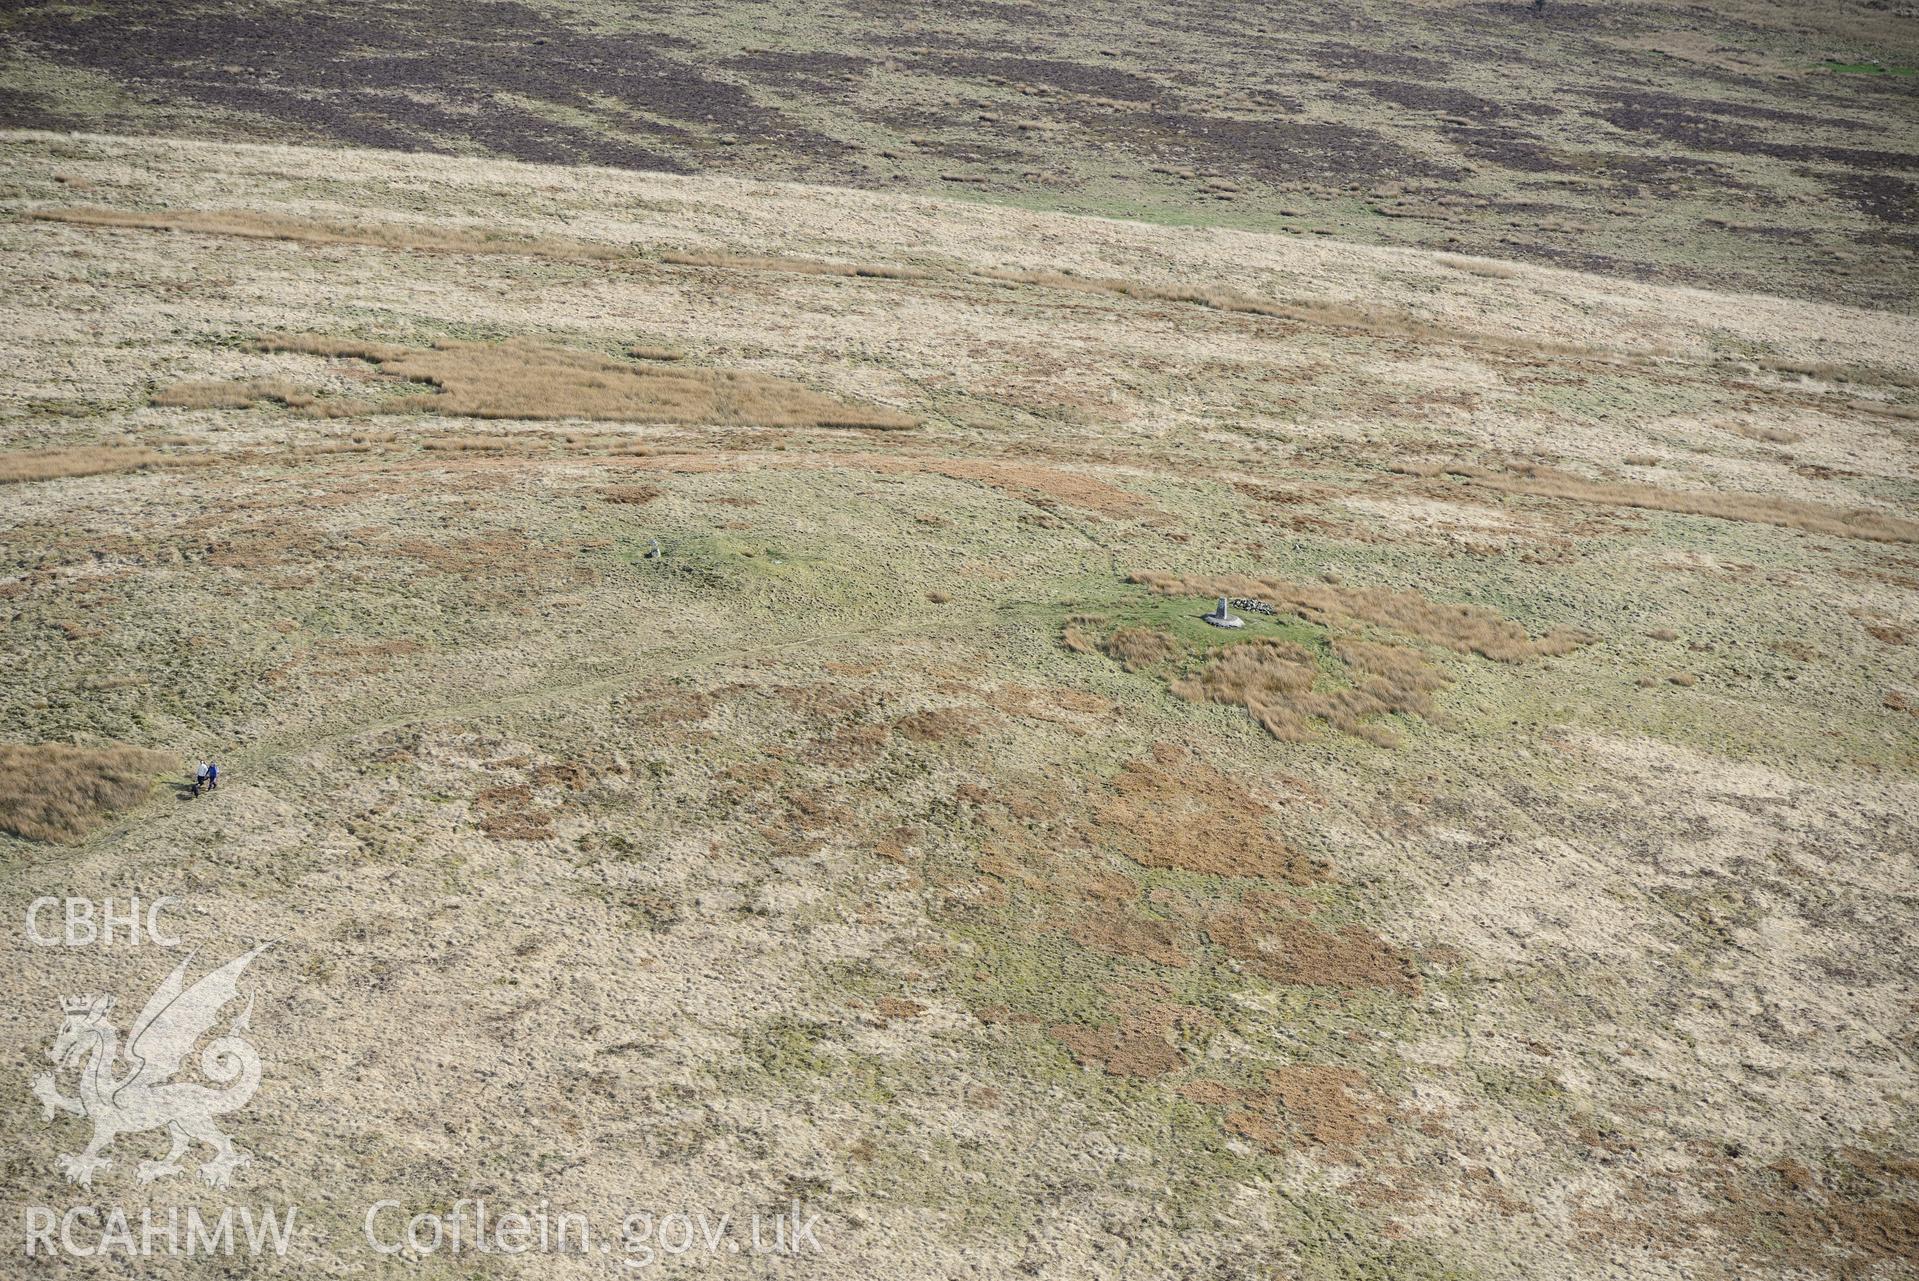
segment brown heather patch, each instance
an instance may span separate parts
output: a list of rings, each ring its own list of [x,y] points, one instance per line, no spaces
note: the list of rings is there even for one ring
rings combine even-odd
[[[637,359],[661,362],[674,362],[684,359],[685,353],[679,349],[654,345],[636,344],[627,348],[627,353]]]
[[[982,693],[986,705],[1011,717],[1057,724],[1068,723],[1085,716],[1109,716],[1117,707],[1112,701],[1097,695],[1066,689],[1044,689],[1008,683]]]
[[[157,776],[168,768],[172,759],[162,752],[130,747],[87,748],[55,743],[30,744],[0,744],[0,830],[37,841],[62,843],[76,841],[105,824],[112,815],[132,807],[146,798]]]
[[[903,737],[918,742],[940,742],[975,737],[980,731],[983,722],[977,714],[962,709],[940,708],[913,713],[900,719],[893,728]]]
[[[1415,995],[1420,985],[1409,955],[1357,925],[1349,925],[1332,934],[1304,919],[1277,916],[1266,904],[1239,905],[1217,914],[1204,923],[1208,938],[1261,976],[1279,984],[1354,989],[1370,988]]]
[[[291,216],[239,210],[210,211],[164,210],[146,213],[85,206],[33,210],[31,218],[86,226],[173,231],[295,242],[313,245],[351,245],[391,249],[468,254],[507,255],[578,261],[605,261],[629,256],[614,247],[556,238],[527,238],[492,230],[469,231],[395,225],[350,226]]]
[[[1354,620],[1395,630],[1462,653],[1475,653],[1497,661],[1510,662],[1567,654],[1589,639],[1569,629],[1556,629],[1535,641],[1521,626],[1488,607],[1440,604],[1416,592],[1373,588],[1298,584],[1283,579],[1240,575],[1218,575],[1189,578],[1158,571],[1135,571],[1128,579],[1165,595],[1206,597],[1229,596],[1263,600],[1320,625]]]
[[[1696,1256],[1702,1248],[1724,1251],[1756,1268],[1851,1281],[1905,1275],[1919,1248],[1919,1163],[1849,1147],[1827,1155],[1817,1170],[1788,1157],[1760,1166],[1729,1157],[1720,1145],[1693,1144],[1697,1173],[1687,1181],[1683,1200],[1670,1178],[1637,1178],[1626,1188],[1626,1197],[1635,1205],[1630,1217],[1594,1208],[1579,1210],[1575,1217],[1582,1239],[1610,1244],[1623,1238],[1639,1241],[1670,1257]]]
[[[1400,465],[1394,471],[1429,478],[1445,475],[1499,491],[1597,505],[1654,510],[1793,528],[1822,535],[1886,542],[1919,542],[1919,522],[1865,509],[1842,510],[1809,503],[1742,493],[1686,492],[1627,482],[1596,482],[1556,469],[1521,464],[1503,473],[1464,464]]]
[[[1327,690],[1314,689],[1321,672],[1312,654],[1298,644],[1273,638],[1232,644],[1215,651],[1197,677],[1175,680],[1170,689],[1182,698],[1245,707],[1262,727],[1283,742],[1309,738],[1309,721],[1320,720],[1345,733],[1388,747],[1397,745],[1397,735],[1372,719],[1390,713],[1435,717],[1430,695],[1450,682],[1414,651],[1400,647],[1345,640],[1336,642],[1335,651],[1354,677],[1350,687]]]
[[[1128,763],[1094,804],[1084,832],[1146,867],[1167,867],[1221,876],[1256,877],[1305,885],[1328,874],[1324,864],[1292,848],[1266,830],[1263,820],[1267,807],[1243,785],[1189,755],[1162,744],[1149,756]]]
[[[549,824],[549,816],[538,813],[510,811],[482,816],[478,826],[491,838],[502,841],[537,841],[551,839],[555,834]]]
[[[1143,958],[1159,965],[1178,968],[1190,965],[1193,959],[1181,946],[1179,928],[1171,922],[1140,917],[1122,910],[1087,911],[1071,921],[1058,923],[1053,928],[1065,933],[1081,946],[1119,956]]]
[[[255,343],[260,350],[364,359],[377,364],[386,375],[433,386],[437,392],[372,402],[316,402],[309,412],[367,414],[414,410],[454,417],[738,424],[774,427],[840,427],[896,430],[917,426],[917,420],[883,407],[850,405],[786,379],[744,372],[640,365],[518,338],[496,343],[445,340],[426,350],[310,334],[265,335]]]
[[[170,457],[147,448],[114,446],[86,446],[82,447],[8,451],[0,452],[0,483],[19,483],[137,471],[161,466],[204,465],[210,459]]]
[[[874,1004],[874,1012],[882,1022],[914,1018],[925,1012],[927,1007],[923,1004],[909,999],[891,996],[882,996]]]
[[[1081,1024],[1063,1023],[1054,1025],[1047,1030],[1081,1065],[1096,1067],[1111,1075],[1148,1079],[1186,1068],[1186,1059],[1169,1040],[1175,1020],[1175,1009],[1158,1004],[1126,1009],[1118,1022],[1095,1027]]]
[[[1383,1130],[1391,1109],[1373,1093],[1364,1073],[1342,1066],[1299,1064],[1267,1071],[1265,1088],[1233,1087],[1210,1081],[1194,1081],[1180,1088],[1180,1093],[1195,1102],[1226,1108],[1221,1121],[1226,1129],[1278,1156],[1304,1142],[1350,1152]]]

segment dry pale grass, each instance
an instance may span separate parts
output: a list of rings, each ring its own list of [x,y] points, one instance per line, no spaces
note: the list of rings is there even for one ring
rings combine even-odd
[[[1515,266],[1495,260],[1470,258],[1448,255],[1439,255],[1436,261],[1450,268],[1487,279],[1515,279],[1521,274]]]
[[[596,492],[601,500],[612,504],[641,505],[651,502],[661,496],[662,490],[657,486],[641,484],[600,486]]]
[[[476,232],[391,225],[349,226],[296,217],[241,210],[168,210],[137,212],[87,206],[34,210],[31,218],[88,226],[175,231],[295,242],[314,245],[351,245],[432,252],[521,256],[565,260],[605,261],[629,256],[613,247],[557,238],[521,237],[489,229]]]
[[[1495,661],[1510,662],[1567,654],[1589,640],[1571,629],[1555,629],[1535,640],[1520,625],[1485,607],[1437,603],[1416,592],[1372,588],[1298,584],[1286,580],[1246,575],[1219,575],[1190,578],[1157,571],[1136,571],[1128,579],[1165,595],[1246,598],[1265,601],[1321,625],[1354,620],[1395,630],[1462,653],[1475,653]]]
[[[518,236],[494,230],[471,231],[392,225],[355,226],[245,210],[195,210],[123,211],[90,205],[33,210],[34,219],[89,226],[189,232],[324,245],[349,245],[430,252],[506,255],[580,261],[631,259],[634,255],[610,246],[560,238]],[[1088,277],[1053,271],[988,270],[969,273],[975,279],[1202,306],[1210,309],[1360,330],[1373,334],[1461,342],[1541,353],[1601,356],[1608,354],[1576,345],[1521,341],[1459,331],[1403,314],[1323,300],[1275,301],[1216,286],[1160,286],[1114,277]],[[659,261],[672,265],[908,281],[938,279],[938,273],[914,267],[725,252],[668,250],[659,253]]]
[[[0,744],[0,830],[29,839],[48,842],[72,842],[101,827],[112,815],[140,803],[150,791],[156,776],[168,768],[172,759],[162,752],[130,747],[87,748],[55,743],[31,744]]]
[[[882,264],[847,263],[771,255],[756,255],[709,251],[697,252],[668,250],[660,254],[660,261],[674,265],[785,272],[795,274],[826,275],[897,280],[922,280],[931,278],[932,273],[923,269]]]
[[[1310,738],[1310,722],[1318,721],[1381,746],[1397,746],[1398,736],[1375,719],[1393,713],[1433,717],[1431,695],[1450,682],[1413,650],[1344,639],[1336,643],[1335,652],[1351,673],[1353,684],[1340,688],[1319,689],[1321,671],[1312,653],[1295,643],[1273,639],[1261,639],[1227,646],[1215,652],[1197,676],[1174,681],[1171,690],[1182,698],[1244,707],[1266,731],[1285,742]]]
[[[1798,443],[1804,439],[1801,434],[1786,429],[1751,425],[1740,423],[1727,424],[1727,429],[1742,437],[1769,444],[1789,445]]]
[[[887,456],[865,456],[843,460],[828,458],[825,465],[857,464],[882,473],[918,472],[942,475],[951,479],[975,482],[1027,497],[1041,507],[1057,502],[1109,517],[1140,516],[1150,508],[1136,495],[1095,477],[1022,462],[976,459],[904,459]]]
[[[166,456],[148,448],[127,446],[84,446],[76,447],[0,452],[0,483],[16,483],[127,472],[168,465],[184,465],[188,460]]]
[[[746,372],[635,365],[601,355],[516,339],[498,343],[445,341],[425,349],[314,334],[264,335],[256,344],[261,350],[364,359],[377,364],[386,375],[433,386],[436,392],[374,401],[316,399],[302,411],[331,416],[417,411],[445,416],[490,419],[581,419],[644,422],[739,424],[775,427],[837,427],[894,430],[916,427],[916,419],[888,408],[849,404],[786,379]],[[226,389],[253,388],[253,383],[231,383],[216,391],[206,384],[178,394],[216,401]]]
[[[1422,477],[1451,476],[1496,490],[1594,505],[1657,510],[1729,520],[1762,523],[1830,536],[1886,542],[1919,542],[1919,522],[1865,509],[1842,510],[1809,503],[1750,494],[1676,491],[1638,483],[1594,481],[1563,471],[1520,463],[1505,473],[1463,464],[1400,465],[1393,470]]]
[[[352,226],[253,211],[162,210],[147,213],[76,205],[36,210],[30,217],[79,225],[193,232],[324,245],[351,245],[432,252],[508,255],[579,261],[634,260],[636,256],[616,247],[560,238],[518,236],[494,230],[469,231],[389,225]],[[1665,353],[1624,354],[1578,344],[1515,338],[1466,330],[1403,313],[1316,298],[1277,301],[1218,286],[1162,286],[1116,277],[1082,276],[1066,272],[986,269],[960,273],[964,278],[1198,306],[1219,311],[1263,316],[1387,337],[1451,343],[1532,356],[1548,355],[1643,362]],[[666,250],[657,259],[671,265],[907,281],[941,279],[941,273],[913,267],[726,252]],[[1832,377],[1848,376],[1855,381],[1900,381],[1877,371],[1823,370]],[[1498,277],[1502,264],[1476,263],[1461,269]],[[1781,369],[1812,373],[1824,368],[1770,362]]]
[[[978,278],[1001,283],[1192,305],[1229,313],[1247,314],[1363,333],[1370,336],[1440,342],[1529,357],[1551,355],[1642,364],[1668,352],[1621,353],[1580,344],[1517,338],[1459,328],[1401,312],[1321,299],[1272,300],[1217,286],[1160,286],[1118,277],[1090,277],[1061,272],[986,269],[973,274]]]

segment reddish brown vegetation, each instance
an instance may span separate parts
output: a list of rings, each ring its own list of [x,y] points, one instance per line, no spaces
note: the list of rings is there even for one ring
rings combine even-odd
[[[1086,911],[1074,920],[1059,927],[1081,946],[1121,956],[1142,958],[1168,967],[1183,967],[1191,964],[1191,958],[1181,946],[1179,929],[1171,922],[1140,917],[1122,910]]]
[[[1312,654],[1301,646],[1282,640],[1264,639],[1226,646],[1213,655],[1197,677],[1173,682],[1172,690],[1184,699],[1244,706],[1273,737],[1290,741],[1308,737],[1307,721],[1318,720],[1382,746],[1395,746],[1398,736],[1371,719],[1389,713],[1434,716],[1430,695],[1450,682],[1418,654],[1406,648],[1340,640],[1334,650],[1353,674],[1352,686],[1319,691],[1320,670]]]
[[[447,416],[495,419],[561,419],[897,429],[914,427],[917,421],[890,409],[851,405],[785,379],[745,372],[638,365],[587,352],[559,348],[524,339],[493,343],[445,340],[426,350],[307,333],[261,337],[259,349],[362,359],[376,363],[386,375],[436,387],[436,393],[373,401],[314,401],[303,408],[310,413],[349,415],[415,410]],[[227,384],[235,397],[254,384]],[[205,383],[193,395],[209,396]]]
[[[1326,1148],[1352,1150],[1383,1130],[1390,1109],[1374,1095],[1363,1072],[1341,1066],[1301,1064],[1268,1070],[1265,1088],[1233,1087],[1210,1081],[1193,1081],[1179,1091],[1193,1101],[1226,1108],[1221,1121],[1226,1129],[1278,1155],[1305,1141]]]
[[[1213,916],[1206,923],[1206,932],[1211,941],[1244,962],[1251,971],[1278,983],[1291,985],[1381,989],[1412,995],[1420,986],[1409,955],[1355,924],[1330,933],[1302,918],[1284,917],[1262,906],[1241,905]]]
[[[1169,1039],[1174,1022],[1174,1012],[1164,1007],[1150,1006],[1125,1010],[1119,1021],[1097,1027],[1068,1023],[1056,1024],[1047,1030],[1081,1065],[1096,1066],[1108,1074],[1150,1079],[1185,1068],[1186,1060]]]
[[[1265,804],[1239,783],[1190,756],[1162,744],[1151,756],[1128,763],[1094,804],[1084,834],[1146,867],[1168,867],[1223,876],[1258,877],[1303,884],[1325,876],[1325,865],[1293,849],[1264,827]]]

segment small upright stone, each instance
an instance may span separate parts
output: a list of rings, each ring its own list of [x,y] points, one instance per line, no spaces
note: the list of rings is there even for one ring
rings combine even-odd
[[[1215,612],[1202,616],[1204,621],[1216,627],[1236,629],[1244,626],[1244,620],[1232,614],[1228,599],[1221,595]]]

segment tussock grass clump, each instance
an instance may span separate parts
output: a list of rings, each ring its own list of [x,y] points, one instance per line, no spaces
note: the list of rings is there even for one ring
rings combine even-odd
[[[173,763],[165,753],[133,747],[86,748],[56,743],[0,745],[0,830],[32,840],[57,843],[76,841],[104,824],[112,815],[136,805],[146,797],[158,775]]]
[[[428,439],[422,442],[423,448],[433,451],[446,452],[504,452],[518,442],[497,436],[443,436]]]
[[[1068,620],[1062,629],[1061,645],[1070,652],[1082,654],[1091,654],[1100,651],[1100,644],[1087,630],[1088,626],[1098,624],[1101,620],[1086,616],[1077,616]]]
[[[784,378],[736,371],[636,365],[594,353],[556,347],[521,338],[495,343],[446,340],[426,349],[311,334],[281,334],[259,338],[259,350],[363,359],[378,364],[384,374],[434,387],[435,392],[375,401],[312,401],[304,411],[330,416],[417,411],[445,416],[490,419],[578,419],[647,422],[742,424],[775,427],[836,427],[894,430],[916,427],[917,419],[884,407],[849,404]],[[213,398],[212,390],[193,393]]]
[[[562,260],[601,261],[629,256],[614,247],[564,239],[520,237],[494,230],[472,231],[390,225],[350,226],[284,215],[238,210],[167,210],[139,212],[87,206],[42,209],[30,213],[33,219],[90,226],[175,231],[295,242],[314,245],[351,245],[431,252],[520,256]]]
[[[1584,634],[1568,629],[1555,629],[1535,641],[1524,628],[1488,607],[1438,603],[1416,592],[1372,588],[1298,584],[1282,579],[1237,574],[1190,578],[1157,571],[1135,571],[1128,579],[1164,595],[1247,598],[1265,601],[1320,625],[1356,620],[1405,633],[1463,654],[1471,652],[1496,661],[1511,662],[1566,654],[1589,641]]]
[[[1318,688],[1321,670],[1310,651],[1289,641],[1261,639],[1230,645],[1216,652],[1197,676],[1175,681],[1170,688],[1182,698],[1244,707],[1267,732],[1284,742],[1310,738],[1310,721],[1321,721],[1343,732],[1384,747],[1397,746],[1398,736],[1374,719],[1391,712],[1433,718],[1432,694],[1451,682],[1415,652],[1404,648],[1349,640],[1337,641],[1334,651],[1353,675],[1353,685],[1341,688]]]
[[[1814,504],[1753,494],[1675,491],[1633,482],[1595,481],[1555,469],[1523,464],[1502,472],[1464,464],[1398,465],[1393,470],[1423,477],[1450,476],[1496,490],[1594,505],[1647,509],[1793,528],[1824,535],[1884,542],[1919,542],[1919,522],[1865,509],[1843,510]]]
[[[181,465],[189,460],[169,457],[151,449],[129,446],[87,446],[0,452],[0,483],[17,483],[127,472],[167,465]]]
[[[154,406],[195,409],[244,409],[263,400],[275,401],[291,408],[305,409],[315,406],[320,399],[316,394],[275,378],[248,380],[197,380],[173,384],[156,392],[150,400]]]
[[[1118,630],[1100,646],[1104,653],[1118,661],[1129,672],[1157,665],[1175,657],[1178,651],[1177,643],[1165,633],[1146,627],[1131,627]]]

